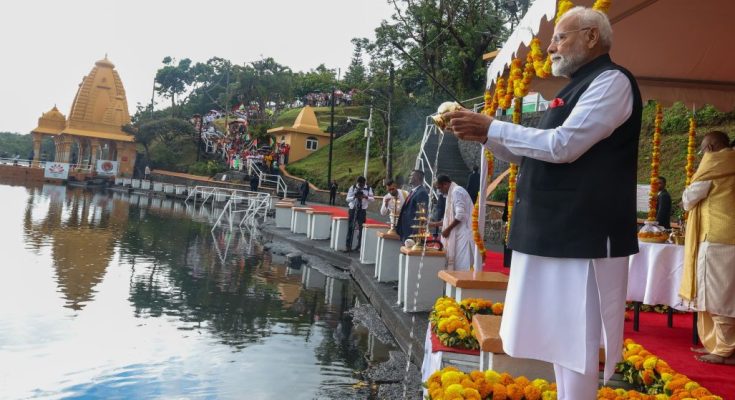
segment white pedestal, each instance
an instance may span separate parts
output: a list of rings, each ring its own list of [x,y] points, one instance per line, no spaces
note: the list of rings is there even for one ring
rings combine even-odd
[[[115,177],[115,185],[122,185],[123,181],[123,179],[119,177]]]
[[[330,238],[330,232],[332,219],[331,212],[325,211],[312,211],[307,212],[308,218],[308,226],[307,237],[312,240],[325,240]]]
[[[122,186],[130,186],[131,184],[132,179],[130,178],[123,178],[122,184],[124,185]]]
[[[430,311],[437,298],[443,295],[444,287],[444,282],[438,278],[438,272],[445,269],[446,263],[445,251],[425,250],[422,261],[422,251],[416,250],[411,250],[403,246],[400,250],[402,254],[406,255],[402,274],[399,278],[399,287],[403,286],[403,312],[409,312]]]
[[[480,298],[497,302],[504,302],[507,288],[508,276],[498,272],[468,271],[443,271],[439,273],[439,279],[446,282],[445,289],[445,295],[454,298],[458,302],[468,298]]]
[[[345,281],[331,277],[327,277],[325,287],[325,303],[333,306],[339,309],[343,302],[343,292]]]
[[[159,182],[154,182],[153,185],[153,190],[156,192],[162,192],[163,190],[163,183]]]
[[[390,227],[384,224],[363,224],[363,231],[361,236],[360,255],[360,262],[363,264],[372,264],[376,262],[377,255],[378,233],[386,230]]]
[[[348,217],[332,217],[333,225],[334,227],[332,231],[332,248],[338,251],[342,251],[346,250],[346,237],[348,229]]]
[[[164,193],[169,194],[173,194],[175,189],[173,184],[164,183],[166,184],[163,184],[163,189]]]
[[[139,189],[141,186],[141,180],[139,179],[133,179],[132,178],[131,183],[132,188]]]
[[[151,186],[151,182],[147,180],[143,180],[142,182],[141,180],[141,189],[148,190],[150,190]]]
[[[175,194],[178,195],[183,195],[184,191],[188,188],[184,185],[175,185]]]
[[[307,234],[308,220],[307,211],[313,210],[311,208],[299,207],[295,207],[292,209],[293,213],[292,215],[291,230],[292,232],[298,234]]]
[[[401,243],[398,235],[392,235],[385,233],[378,233],[378,252],[376,261],[375,278],[380,282],[386,282],[397,281],[399,276],[398,269]]]
[[[276,205],[275,222],[276,228],[289,228],[290,230],[292,215],[292,207],[293,207],[291,203],[277,203]]]

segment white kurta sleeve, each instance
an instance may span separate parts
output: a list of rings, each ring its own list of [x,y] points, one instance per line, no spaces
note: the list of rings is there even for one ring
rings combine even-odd
[[[463,222],[469,221],[471,210],[467,208],[467,203],[471,201],[467,198],[469,197],[464,190],[455,189],[453,196],[454,219]]]
[[[522,156],[554,163],[572,163],[598,142],[610,136],[612,132],[629,118],[632,112],[633,101],[632,88],[627,76],[617,70],[610,70],[602,73],[595,79],[581,96],[568,117],[561,126],[551,129],[538,129],[496,120],[491,123],[485,145],[500,158],[517,163]]]
[[[393,206],[394,201],[396,200],[390,194],[386,194],[382,201],[381,202],[380,214],[384,216],[388,215],[388,214]],[[385,198],[389,198],[388,204],[387,208],[386,205]]]
[[[704,181],[700,181],[692,182],[685,190],[682,195],[682,201],[684,210],[688,211],[702,200],[707,196],[710,190],[712,181],[706,180]]]

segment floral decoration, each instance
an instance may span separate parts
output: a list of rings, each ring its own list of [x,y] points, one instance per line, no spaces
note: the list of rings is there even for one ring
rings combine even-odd
[[[429,316],[432,331],[436,334],[439,340],[444,346],[467,349],[479,349],[479,344],[473,334],[473,329],[471,324],[472,318],[475,314],[490,315],[502,315],[503,309],[503,304],[475,298],[470,299],[466,299],[459,303],[453,298],[444,296],[438,298]]]
[[[555,108],[560,107],[565,105],[565,103],[563,99],[561,98],[554,98],[549,104],[549,108]]]
[[[658,182],[660,158],[660,144],[661,126],[663,119],[663,112],[661,104],[657,102],[656,107],[654,130],[652,141],[652,149],[651,168],[650,183],[649,200],[648,221],[656,221],[656,215],[659,186]]]

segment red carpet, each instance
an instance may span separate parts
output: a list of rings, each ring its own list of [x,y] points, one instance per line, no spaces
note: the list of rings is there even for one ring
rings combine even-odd
[[[639,332],[633,332],[633,320],[625,321],[625,337],[631,339],[645,347],[648,351],[666,361],[676,371],[686,375],[691,379],[696,381],[702,386],[710,390],[713,394],[721,396],[725,399],[735,399],[735,366],[716,365],[703,363],[694,359],[694,354],[689,350],[692,345],[692,313],[675,314],[673,328],[668,328],[666,324],[667,315],[650,312],[640,312],[640,319]]]
[[[331,212],[333,216],[346,217],[348,216],[348,212],[346,208],[342,208],[334,206],[320,205],[315,204],[311,204],[306,206],[318,211],[326,211]],[[367,218],[365,223],[372,224],[382,224],[386,222],[380,221],[369,218]]]

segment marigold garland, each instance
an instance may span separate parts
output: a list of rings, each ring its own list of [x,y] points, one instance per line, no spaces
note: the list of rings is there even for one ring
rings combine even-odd
[[[563,15],[572,8],[574,7],[574,4],[569,0],[559,0],[557,4],[557,12],[555,20],[555,24],[557,24]]]
[[[508,181],[508,187],[507,210],[507,222],[505,236],[506,244],[508,241],[510,229],[510,224],[513,212],[513,206],[515,202],[516,188],[516,177],[518,170],[518,165],[511,163]]]
[[[545,78],[549,76],[549,74],[545,68],[545,64],[547,60],[550,62],[550,59],[544,56],[541,46],[540,40],[536,37],[532,39],[530,46],[530,54],[532,58],[535,75],[541,78]]]
[[[690,117],[689,122],[688,140],[687,149],[687,160],[685,169],[686,175],[685,186],[688,187],[695,172],[694,164],[696,156],[696,128],[697,126],[694,117]]]
[[[484,258],[486,253],[486,249],[484,243],[483,236],[480,231],[479,226],[479,210],[480,202],[484,200],[485,196],[484,195],[486,188],[481,188],[478,193],[473,209],[472,216],[472,222],[473,238],[481,258],[476,264],[480,266],[481,269],[484,264]],[[488,179],[492,177],[493,173],[494,159],[493,154],[485,148],[483,152],[487,162],[487,175]]]
[[[596,0],[592,7],[595,10],[600,11],[604,13],[607,13],[611,5],[612,1],[610,0]]]
[[[656,107],[654,130],[652,141],[652,149],[651,170],[650,181],[649,202],[648,221],[656,221],[656,215],[659,186],[658,182],[660,158],[660,144],[661,126],[663,118],[663,112],[661,104],[657,102]]]

